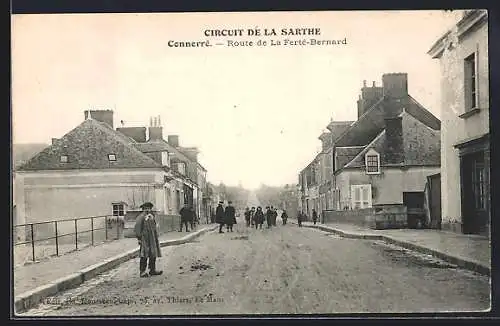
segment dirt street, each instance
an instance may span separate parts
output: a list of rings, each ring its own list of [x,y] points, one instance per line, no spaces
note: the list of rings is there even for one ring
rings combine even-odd
[[[440,261],[408,252],[375,241],[339,238],[317,230],[289,225],[261,230],[247,229],[240,220],[233,233],[209,233],[193,243],[162,249],[163,256],[156,264],[164,271],[163,275],[139,279],[138,259],[134,259],[78,288],[47,300],[46,304],[29,311],[24,315],[140,315],[231,314],[293,314],[324,313],[476,311],[490,309],[490,292],[489,278],[456,268]]]

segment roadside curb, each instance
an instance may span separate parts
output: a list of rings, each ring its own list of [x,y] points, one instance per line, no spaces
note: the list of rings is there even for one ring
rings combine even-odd
[[[387,243],[399,246],[406,249],[424,254],[428,254],[464,269],[468,270],[487,276],[491,276],[491,268],[480,263],[458,257],[433,249],[432,249],[406,241],[400,240],[389,236],[373,234],[350,233],[333,228],[320,225],[303,225],[304,227],[315,228],[324,231],[336,234],[342,237],[355,239],[376,240],[381,240]]]
[[[139,248],[133,249],[82,269],[78,272],[72,274],[58,279],[45,285],[40,286],[34,289],[21,294],[15,298],[14,308],[16,313],[22,313],[36,306],[41,303],[43,299],[69,289],[74,288],[106,271],[110,270],[131,259],[136,258],[139,254]],[[160,241],[160,247],[164,247],[178,245],[188,243],[206,233],[215,230],[218,226],[210,226],[187,235],[179,239]]]

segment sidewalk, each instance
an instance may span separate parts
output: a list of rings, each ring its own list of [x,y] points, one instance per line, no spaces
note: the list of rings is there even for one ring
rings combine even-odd
[[[467,269],[473,270],[482,274],[489,274],[491,269],[491,243],[489,239],[483,236],[459,234],[445,231],[426,229],[397,229],[377,230],[365,228],[351,224],[335,223],[319,224],[318,222],[315,227],[312,222],[303,222],[303,226],[318,228],[344,236],[350,237],[370,239],[378,239],[405,247],[409,249],[432,255]]]
[[[13,271],[15,297],[21,294],[57,280],[63,277],[76,273],[85,268],[107,260],[131,250],[138,249],[138,244],[137,239],[133,238],[125,238],[108,242],[95,246],[89,246],[77,251],[73,252],[36,263],[15,267]],[[192,232],[182,232],[174,231],[163,234],[159,237],[160,243],[167,241],[181,238],[206,228],[213,227],[212,223],[207,225],[200,225]]]

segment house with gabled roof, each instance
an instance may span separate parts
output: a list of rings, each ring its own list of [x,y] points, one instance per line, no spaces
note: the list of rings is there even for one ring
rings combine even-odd
[[[160,215],[177,214],[179,208],[184,202],[182,185],[188,181],[186,176],[172,170],[167,156],[156,157],[147,151],[143,152],[137,136],[141,134],[142,128],[135,128],[136,135],[115,130],[113,124],[113,110],[86,110],[84,121],[59,139],[53,139],[52,144],[34,156],[16,170],[16,182],[20,189],[17,200],[17,212],[25,217],[25,223],[38,222],[59,219],[77,218],[95,216],[115,216],[120,217],[126,215],[128,209],[136,209],[146,201],[152,202]],[[178,190],[180,198],[172,198],[168,195]]]
[[[334,144],[334,158],[333,185],[336,195],[336,210],[348,210],[387,206],[400,207],[402,212],[413,212],[420,217],[423,212],[425,184],[428,176],[440,172],[440,121],[412,97],[408,93],[408,81],[406,73],[383,74],[381,88],[368,93],[368,98],[363,98],[364,92],[358,101],[358,119],[344,131]],[[406,218],[405,213],[401,213],[401,218]],[[378,89],[374,83],[373,88]]]

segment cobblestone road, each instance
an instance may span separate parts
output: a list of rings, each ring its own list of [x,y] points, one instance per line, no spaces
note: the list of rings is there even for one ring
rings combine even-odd
[[[209,233],[193,243],[162,249],[163,256],[157,263],[164,271],[164,275],[147,278],[138,278],[138,259],[134,259],[78,288],[49,299],[38,308],[29,311],[24,315],[146,315],[150,314],[169,315],[200,314],[282,314],[381,312],[417,312],[480,311],[490,309],[490,291],[489,278],[456,268],[443,262],[373,241],[339,238],[316,230],[289,225],[264,230],[246,229],[240,221],[233,233]]]

